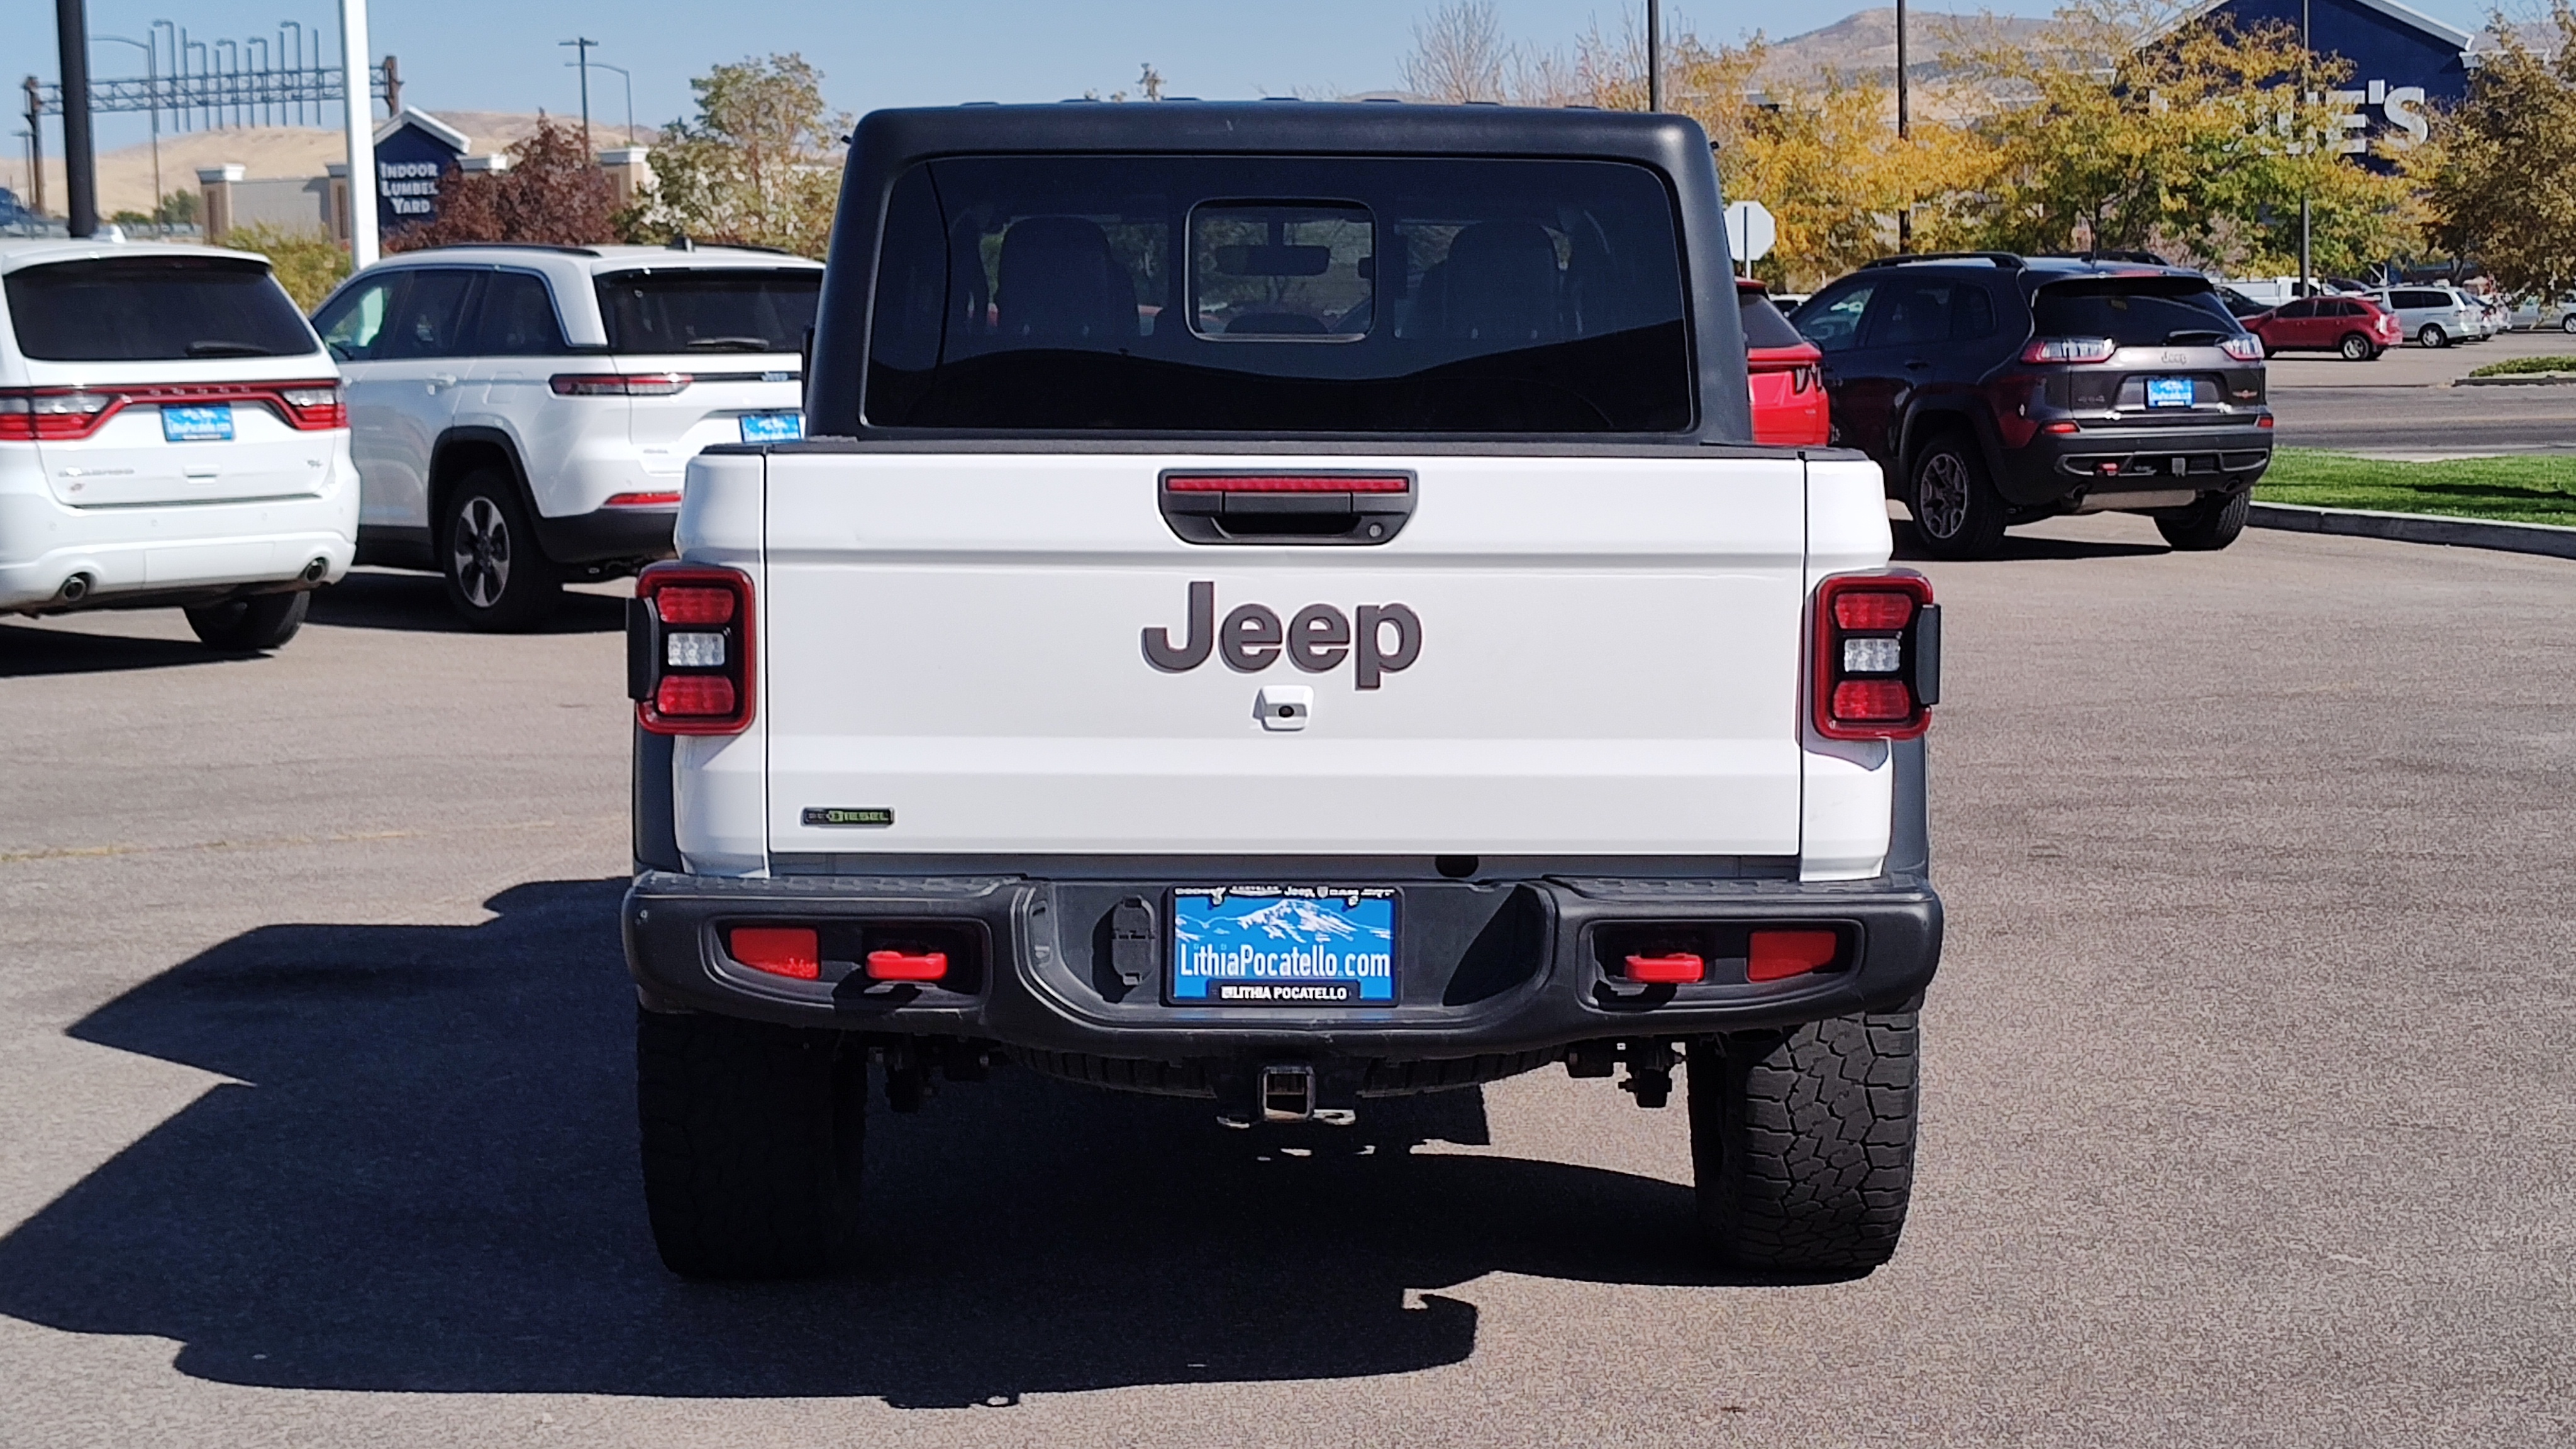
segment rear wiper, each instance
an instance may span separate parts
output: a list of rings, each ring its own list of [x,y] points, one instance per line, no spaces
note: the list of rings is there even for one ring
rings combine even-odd
[[[2168,333],[2164,341],[2168,344],[2197,340],[2210,342],[2222,341],[2230,334],[2214,329],[2180,329]]]
[[[749,336],[694,338],[683,345],[688,350],[766,352],[787,350],[773,345],[768,339]]]
[[[253,344],[224,341],[198,341],[190,343],[185,350],[188,357],[195,358],[261,356],[272,355],[269,349]]]

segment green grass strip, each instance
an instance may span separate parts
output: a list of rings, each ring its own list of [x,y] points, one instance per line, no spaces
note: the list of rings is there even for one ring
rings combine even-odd
[[[2480,366],[2469,373],[2469,377],[2486,377],[2567,372],[2576,372],[2576,356],[2532,356],[2505,360]]]
[[[2257,501],[2576,526],[2576,455],[2523,455],[2430,462],[2402,462],[2358,457],[2319,450],[2283,448],[2276,451],[2274,463],[2255,491]]]

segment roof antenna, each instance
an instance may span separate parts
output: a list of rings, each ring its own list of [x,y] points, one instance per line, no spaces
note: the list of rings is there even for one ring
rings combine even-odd
[[[696,250],[696,244],[689,236],[682,232],[674,232],[667,246],[669,250],[684,252],[692,252]]]

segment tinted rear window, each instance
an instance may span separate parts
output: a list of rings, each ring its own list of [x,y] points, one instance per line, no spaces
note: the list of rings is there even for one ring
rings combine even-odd
[[[822,273],[816,270],[677,268],[665,270],[625,272],[604,276],[596,283],[610,349],[619,353],[660,354],[745,352],[799,353],[816,313]]]
[[[19,349],[26,357],[50,361],[143,361],[304,355],[316,351],[318,343],[297,308],[262,264],[227,258],[142,256],[49,264],[19,269],[5,276],[5,294]]]
[[[1749,349],[1768,349],[1799,346],[1806,341],[1765,293],[1739,289],[1741,320],[1746,344]]]
[[[1573,161],[1138,157],[983,157],[924,163],[897,183],[886,224],[864,405],[870,426],[1073,430],[1321,432],[1668,432],[1690,428],[1694,387],[1672,204],[1659,176],[1633,164]]]
[[[2106,338],[2121,346],[2155,346],[2187,333],[2236,334],[2242,328],[2205,282],[2183,279],[2109,278],[2056,283],[2042,287],[2032,301],[2036,336]]]

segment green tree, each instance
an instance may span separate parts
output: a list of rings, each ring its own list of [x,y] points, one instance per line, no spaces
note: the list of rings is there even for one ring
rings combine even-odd
[[[2552,18],[2561,39],[2553,57],[2535,51],[2497,13],[2492,28],[2498,43],[2472,78],[2466,99],[2413,170],[2427,182],[2428,232],[2436,246],[2455,255],[2474,255],[2506,291],[2556,297],[2576,289],[2576,17],[2565,0],[2554,0]]]
[[[2334,106],[2300,96],[2329,90],[2351,74],[2348,61],[2307,54],[2286,25],[2240,27],[2224,14],[2184,19],[2137,0],[2088,0],[2061,11],[2038,40],[1965,47],[1944,58],[1989,99],[1971,125],[1987,152],[1986,163],[1927,241],[2019,251],[2154,248],[2230,269],[2280,270],[2295,263],[2300,201],[2310,201],[2319,267],[2344,270],[2403,246],[2414,233],[2407,183],[2367,170],[2321,138],[2336,135]]]
[[[257,223],[231,228],[221,242],[227,248],[266,255],[280,283],[302,311],[311,312],[351,270],[348,251],[318,230],[298,230],[266,223]]]
[[[849,116],[829,111],[821,95],[822,72],[792,52],[718,67],[691,83],[697,98],[697,117],[673,122],[650,157],[655,180],[651,191],[619,219],[624,231],[635,240],[661,240],[678,234],[700,240],[770,246],[819,257],[828,243],[840,176],[837,144],[853,125]]]
[[[541,116],[535,132],[510,148],[507,168],[471,175],[451,166],[440,178],[436,219],[399,230],[385,238],[387,250],[398,251],[465,242],[512,242],[576,245],[613,240],[618,234],[614,187],[585,147],[580,130]]]

